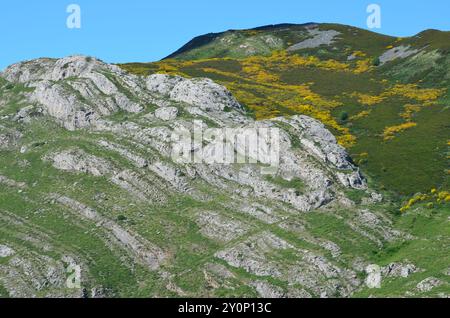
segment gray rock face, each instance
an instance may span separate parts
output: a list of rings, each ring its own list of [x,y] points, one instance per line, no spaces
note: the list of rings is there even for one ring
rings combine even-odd
[[[175,101],[182,102],[198,107],[203,110],[208,111],[213,110],[218,111],[222,111],[226,108],[237,109],[243,109],[227,89],[222,86],[215,83],[209,79],[185,79],[181,77],[171,77],[167,75],[159,74],[149,76],[146,80],[146,84],[149,91],[158,93]]]
[[[263,298],[269,298],[274,299],[279,298],[283,298],[287,297],[283,290],[266,282],[262,281],[256,281],[258,282],[253,282],[251,285],[255,288],[259,295]]]
[[[69,130],[91,126],[101,115],[109,115],[119,110],[123,110],[135,113],[143,110],[143,106],[131,100],[126,94],[135,93],[137,88],[136,77],[126,74],[116,66],[109,65],[93,58],[82,56],[73,56],[61,59],[40,59],[16,64],[9,67],[0,75],[11,82],[24,84],[35,89],[29,96],[30,102],[42,105],[47,114],[57,119]],[[113,79],[121,77],[116,83]]]
[[[324,45],[331,45],[334,41],[335,37],[339,35],[340,32],[333,30],[322,31],[316,28],[308,29],[309,34],[311,38],[291,46],[286,50],[291,51],[295,51],[303,49],[311,48],[315,48]]]
[[[118,153],[133,163],[136,167],[140,168],[144,168],[148,166],[148,160],[128,150],[128,149],[116,144],[109,142],[105,140],[101,140],[97,143],[106,149],[117,152]]]
[[[277,120],[290,125],[298,136],[302,145],[309,153],[325,163],[329,164],[342,171],[335,174],[339,180],[344,186],[359,189],[365,189],[366,185],[365,181],[359,172],[354,166],[345,149],[337,143],[336,139],[329,130],[327,130],[323,124],[316,120],[306,116],[301,115],[299,116],[293,116],[289,119],[283,118],[278,118]]]
[[[127,169],[122,170],[109,161],[105,159],[89,154],[80,149],[75,148],[49,154],[43,159],[52,163],[53,167],[63,171],[75,173],[85,173],[97,177],[103,177],[113,184],[121,188],[140,200],[144,201],[151,200],[155,202],[160,202],[165,200],[161,190],[154,187],[154,185],[143,176]],[[144,167],[148,164],[146,160],[135,155],[122,148],[109,148],[117,151],[136,165]],[[178,182],[181,186],[176,189],[181,191],[181,187],[185,186],[176,176],[176,172],[170,171],[170,176],[169,181]],[[165,177],[164,171],[158,175]],[[108,147],[114,147],[107,143]],[[101,145],[105,145],[104,141]]]
[[[12,83],[21,83],[35,90],[27,96],[30,102],[41,105],[45,113],[57,119],[69,130],[90,127],[96,124],[101,117],[110,115],[120,110],[132,113],[140,113],[146,104],[153,103],[162,107],[167,106],[167,99],[192,105],[200,111],[210,111],[221,112],[225,109],[243,109],[228,90],[208,79],[187,79],[160,74],[152,75],[146,78],[142,78],[126,73],[116,66],[106,64],[97,59],[83,56],[73,56],[61,59],[40,59],[16,64],[9,67],[0,75]],[[173,120],[177,114],[172,107],[164,110],[158,110],[156,115],[163,120]]]
[[[42,109],[40,108],[36,108],[33,106],[27,106],[25,107],[20,109],[14,117],[13,120],[18,122],[29,123],[30,123],[33,117],[40,116],[42,115]]]
[[[116,66],[107,64],[95,58],[79,55],[75,55],[59,59],[53,59],[43,58],[14,64],[5,69],[0,75],[7,80],[14,83],[23,83],[34,82],[43,80],[54,81],[60,81],[71,78],[91,78],[102,90],[106,94],[117,91],[117,87],[101,75],[101,71],[109,71],[119,75],[129,76],[124,73],[121,69]]]
[[[146,87],[149,91],[157,93],[165,96],[169,96],[177,84],[182,82],[186,80],[179,76],[171,76],[163,74],[154,74],[146,78]]]
[[[239,221],[227,218],[213,212],[203,212],[198,215],[197,219],[197,223],[201,228],[201,232],[204,236],[220,241],[228,242],[238,238],[244,234],[250,229],[249,226]]]
[[[419,52],[419,51],[408,46],[400,45],[402,46],[395,47],[390,49],[385,52],[379,57],[381,64],[385,64],[385,63],[401,58],[406,58]]]
[[[31,100],[44,106],[47,112],[47,114],[61,121],[65,128],[72,130],[78,128],[87,127],[99,117],[95,114],[90,106],[79,101],[75,95],[66,92],[65,88],[57,84],[47,81],[43,81],[35,84],[35,90],[31,96]],[[84,110],[88,108],[88,112]]]
[[[283,122],[285,122],[294,127],[294,129],[300,133],[300,140],[304,146],[310,150],[314,154],[325,162],[329,162],[339,169],[347,169],[352,167],[348,155],[343,147],[337,144],[336,138],[332,135],[330,131],[326,129],[324,125],[318,121],[309,117],[301,115],[297,115],[287,119],[283,118],[277,119]]]
[[[6,186],[14,188],[24,189],[26,188],[26,184],[22,182],[18,182],[14,180],[8,178],[4,176],[0,175],[0,184]]]
[[[50,258],[44,255],[30,255],[12,255],[8,263],[0,265],[0,279],[7,290],[10,297],[19,298],[33,298],[38,297],[38,293],[50,286],[62,289],[64,285],[66,273],[62,262],[57,262]],[[68,296],[76,297],[74,294],[69,293]],[[53,296],[58,298],[58,293]],[[76,290],[71,293],[76,293]]]

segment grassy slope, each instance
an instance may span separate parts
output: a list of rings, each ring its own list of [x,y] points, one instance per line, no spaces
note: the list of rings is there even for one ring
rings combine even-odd
[[[380,289],[372,289],[364,288],[354,295],[356,297],[367,297],[371,295],[377,297],[401,297],[414,292],[416,293],[415,297],[425,297],[430,296],[429,292],[417,293],[416,285],[423,280],[429,277],[434,277],[444,282],[450,283],[449,276],[445,273],[449,270],[450,258],[450,226],[448,225],[450,216],[450,207],[445,207],[429,209],[422,206],[411,210],[401,217],[397,219],[396,227],[407,231],[413,235],[414,239],[406,243],[398,244],[392,244],[379,253],[374,253],[373,262],[382,266],[394,262],[403,262],[406,260],[413,262],[421,271],[414,273],[408,278],[388,278],[384,280]],[[448,293],[448,286],[442,285],[432,290],[436,295]]]
[[[255,234],[270,231],[297,247],[307,249],[331,258],[327,250],[310,243],[311,239],[330,240],[339,245],[343,255],[335,262],[349,266],[357,255],[376,264],[385,265],[391,262],[408,260],[425,270],[408,280],[399,278],[385,281],[381,290],[361,290],[354,296],[363,297],[370,295],[383,296],[403,295],[408,291],[414,291],[415,284],[427,277],[433,276],[450,283],[449,279],[442,273],[448,266],[449,229],[447,220],[450,215],[448,207],[442,205],[434,209],[426,209],[423,205],[417,206],[401,218],[397,218],[395,205],[390,204],[367,206],[371,211],[390,211],[398,229],[411,232],[416,238],[403,246],[393,242],[382,248],[367,238],[354,231],[347,223],[354,215],[354,210],[320,211],[296,215],[285,215],[283,223],[304,224],[306,228],[298,233],[282,229],[276,224],[266,224],[253,217],[224,208],[230,199],[219,193],[209,193],[215,198],[214,202],[202,202],[181,196],[173,197],[167,205],[162,206],[133,202],[127,193],[107,182],[104,178],[58,171],[40,158],[55,150],[77,147],[98,156],[104,157],[132,170],[130,163],[114,153],[98,149],[94,140],[112,138],[108,134],[94,135],[84,131],[69,132],[42,118],[24,127],[23,143],[31,146],[27,153],[19,154],[15,151],[0,151],[0,174],[17,181],[25,182],[28,186],[23,192],[0,184],[0,210],[27,221],[23,224],[1,223],[0,238],[2,243],[20,250],[32,251],[57,259],[69,253],[74,253],[87,263],[88,272],[83,272],[84,278],[89,277],[83,286],[91,288],[100,284],[116,295],[126,297],[177,296],[166,288],[166,284],[157,273],[153,273],[139,266],[129,267],[129,262],[120,251],[109,247],[102,231],[94,224],[82,220],[72,213],[49,201],[47,194],[52,192],[67,195],[94,208],[105,216],[138,233],[147,239],[170,252],[172,258],[162,269],[175,276],[173,280],[187,295],[230,297],[256,297],[255,291],[244,284],[256,280],[268,281],[276,286],[286,287],[286,283],[271,277],[258,277],[240,269],[232,267],[214,257],[215,252],[226,247],[221,243],[204,237],[195,221],[196,212],[202,210],[215,211],[252,225],[252,231],[238,241]],[[222,263],[235,277],[219,283],[221,287],[210,291],[210,279],[205,278],[203,270],[206,263]],[[36,231],[49,236],[54,249],[47,251],[41,246],[32,245],[22,237],[22,232],[33,238]],[[289,262],[291,255],[287,252],[270,256],[283,264]],[[444,286],[422,295],[435,297],[438,292],[448,292]],[[302,184],[295,181],[284,186],[302,189]],[[113,120],[124,121],[126,114],[114,116]],[[100,202],[95,198],[100,192],[105,200]],[[0,297],[6,292],[0,284]],[[442,255],[437,261],[435,255]]]

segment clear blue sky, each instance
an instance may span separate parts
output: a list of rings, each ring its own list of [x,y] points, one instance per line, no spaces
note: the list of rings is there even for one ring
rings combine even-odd
[[[366,28],[367,6],[372,3],[380,4],[382,11],[382,28],[375,31],[382,33],[399,36],[413,35],[425,29],[432,28],[450,31],[450,0],[429,0],[425,1],[407,0],[224,0],[128,0],[124,1],[114,0],[15,0],[0,2],[0,28],[1,32],[0,69],[14,62],[41,57],[60,57],[73,54],[93,55],[109,62],[152,61],[160,59],[174,51],[195,36],[206,33],[280,23],[335,22]],[[71,2],[81,6],[82,29],[67,29],[66,22],[68,15],[66,8]]]

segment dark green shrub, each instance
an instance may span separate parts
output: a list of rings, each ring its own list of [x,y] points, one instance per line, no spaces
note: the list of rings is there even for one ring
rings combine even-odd
[[[345,111],[344,111],[340,113],[339,117],[341,121],[347,121],[349,117],[348,113]]]
[[[126,221],[127,219],[127,217],[123,215],[118,215],[117,217],[117,221]]]
[[[373,61],[373,65],[375,66],[379,66],[381,63],[380,59],[379,58],[380,57],[375,58]]]

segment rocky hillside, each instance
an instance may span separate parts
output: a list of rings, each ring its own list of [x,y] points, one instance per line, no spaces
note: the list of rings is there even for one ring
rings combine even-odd
[[[371,188],[345,150],[320,121],[304,115],[255,120],[246,114],[246,110],[225,87],[205,78],[186,78],[161,74],[138,76],[91,57],[74,56],[61,59],[40,59],[9,66],[0,77],[0,297],[149,297],[200,296],[317,297],[449,295],[448,209],[438,214],[415,208],[401,218],[394,213],[396,206]],[[232,128],[240,136],[253,129],[274,129],[279,135],[279,163],[270,169],[271,163],[238,143],[219,148],[227,130]],[[383,289],[369,289],[364,282],[367,276],[366,269],[369,264],[379,264],[383,279]],[[246,160],[226,164],[209,160],[218,149]],[[70,267],[81,270],[80,286],[71,284]],[[206,132],[202,141],[191,137],[198,130]],[[264,148],[271,140],[266,136],[257,141]],[[433,254],[440,253],[439,259],[430,261]],[[433,232],[423,231],[427,226],[435,228]]]
[[[450,99],[448,90],[450,86],[450,32],[428,30],[411,37],[399,38],[375,33],[345,25],[308,23],[303,25],[287,24],[268,26],[247,30],[232,30],[216,34],[210,34],[196,38],[166,59],[155,63],[133,63],[121,65],[125,69],[136,74],[148,75],[156,72],[189,77],[208,77],[227,87],[242,105],[252,112],[256,119],[269,119],[286,115],[302,114],[318,119],[333,133],[376,187],[389,191],[400,201],[406,202],[417,193],[428,193],[433,189],[449,192],[450,174],[448,161],[450,128],[448,124]]]

